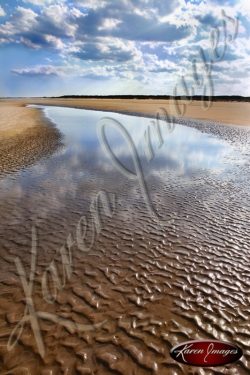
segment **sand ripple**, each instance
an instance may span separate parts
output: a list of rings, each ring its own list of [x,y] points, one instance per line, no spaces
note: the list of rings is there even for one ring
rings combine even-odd
[[[68,374],[174,375],[185,374],[248,374],[250,366],[249,289],[250,237],[249,162],[232,167],[222,175],[211,175],[203,171],[194,174],[187,180],[180,176],[161,173],[160,178],[168,183],[158,185],[154,177],[149,182],[151,192],[161,211],[170,216],[177,211],[176,220],[163,227],[149,216],[139,192],[133,181],[127,181],[113,171],[104,171],[96,177],[93,169],[87,180],[63,195],[63,191],[47,196],[42,185],[39,192],[36,184],[26,187],[26,194],[6,195],[6,199],[1,202],[1,226],[0,233],[1,247],[0,360],[1,374],[40,374],[45,375]],[[91,199],[97,193],[95,186],[97,177],[102,182],[103,188],[109,191],[111,184],[117,194],[116,207],[113,217],[106,217],[102,224],[102,229],[90,253],[81,253],[75,244],[71,248],[73,261],[72,274],[58,294],[54,303],[50,304],[44,300],[42,292],[42,275],[53,259],[60,278],[64,278],[59,251],[70,232],[74,241],[76,223],[84,212],[88,216]],[[72,331],[69,326],[54,323],[45,319],[39,320],[46,351],[44,358],[40,356],[30,324],[26,325],[18,343],[10,353],[6,347],[10,333],[23,316],[25,305],[24,293],[13,260],[16,256],[20,256],[28,275],[30,268],[31,225],[35,222],[39,238],[37,266],[34,287],[34,298],[36,309],[82,325],[104,323],[94,330],[84,331]],[[169,354],[170,347],[182,341],[208,338],[235,342],[243,349],[244,357],[236,364],[229,365],[217,370],[185,367],[172,360]],[[249,134],[246,130],[234,128],[230,130],[213,126],[210,130],[219,132],[219,136],[226,138],[248,158]],[[52,191],[57,169],[55,164],[52,176],[46,183],[46,189]]]

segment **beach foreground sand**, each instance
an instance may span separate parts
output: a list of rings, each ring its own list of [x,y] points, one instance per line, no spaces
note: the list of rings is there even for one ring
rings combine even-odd
[[[10,172],[31,164],[38,159],[54,151],[60,145],[60,136],[58,130],[44,117],[42,112],[32,108],[26,108],[22,102],[14,101],[4,101],[0,103],[0,175]]]
[[[233,342],[242,348],[244,356],[241,360],[223,368],[223,375],[249,375],[250,362],[248,317],[249,313],[249,246],[250,242],[249,159],[250,130],[242,126],[220,126],[210,122],[195,121],[204,133],[191,129],[193,121],[182,120],[190,127],[178,126],[173,132],[167,131],[165,142],[151,160],[144,158],[146,148],[138,148],[147,189],[140,189],[140,181],[122,173],[113,162],[97,135],[97,120],[104,114],[55,108],[46,111],[57,127],[44,118],[42,110],[23,107],[31,101],[0,101],[1,134],[0,164],[6,172],[15,166],[17,170],[26,159],[30,167],[0,179],[1,218],[0,223],[0,374],[22,375],[97,374],[145,375],[196,374],[196,370],[174,362],[169,353],[171,348],[179,343],[193,339],[216,339]],[[93,100],[88,103],[101,109],[142,113],[148,109],[148,115],[154,116],[160,103],[153,103],[151,108],[141,101],[141,112],[129,102],[121,109],[116,101],[108,103]],[[152,120],[127,117],[123,124],[136,137],[141,134],[144,143],[145,130]],[[130,149],[116,136],[111,138],[114,151],[119,149],[124,166],[132,169]],[[86,101],[51,101],[46,104],[87,107]],[[164,221],[159,221],[148,206],[149,201]],[[204,375],[218,374],[216,370],[202,370]],[[61,138],[62,148],[55,153]],[[36,159],[45,154],[50,157]],[[58,138],[57,129],[62,133]]]

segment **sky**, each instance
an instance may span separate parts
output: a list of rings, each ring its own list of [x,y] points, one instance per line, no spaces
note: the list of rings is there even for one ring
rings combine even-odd
[[[72,95],[120,95],[131,94],[154,95],[200,95],[204,93],[208,95],[235,95],[250,96],[250,42],[250,0],[244,0],[59,0],[0,0],[0,96],[49,96]]]

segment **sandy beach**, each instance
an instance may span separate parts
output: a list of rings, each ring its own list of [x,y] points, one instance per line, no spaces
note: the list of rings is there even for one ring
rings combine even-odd
[[[233,124],[247,125],[249,103],[214,103],[214,107],[204,113],[196,102],[186,113],[197,120],[184,119],[172,132],[163,126],[163,143],[160,148],[153,138],[154,156],[148,158],[145,131],[152,122],[151,118],[112,114],[126,127],[135,143],[142,146],[138,151],[149,195],[145,197],[138,179],[124,174],[115,165],[98,137],[97,124],[102,114],[96,111],[82,111],[71,108],[90,108],[152,117],[167,103],[152,101],[24,99],[0,101],[0,200],[1,204],[0,247],[0,373],[18,375],[98,374],[103,375],[120,374],[153,375],[187,374],[187,366],[178,364],[170,356],[169,351],[175,344],[192,339],[215,339],[233,342],[244,350],[244,359],[225,367],[223,374],[247,375],[250,364],[249,340],[250,332],[246,324],[249,307],[248,293],[249,235],[249,153],[250,136],[249,127],[228,125]],[[130,149],[118,135],[108,132],[113,149],[133,172],[134,168]],[[147,198],[152,201],[156,213],[167,221],[163,223],[148,209]],[[50,106],[44,110],[26,108],[27,104],[42,104]],[[34,305],[38,326],[32,325],[30,302]],[[23,278],[29,283],[35,276],[30,299]],[[190,367],[189,375],[198,373]],[[216,374],[209,369],[204,375]],[[206,116],[205,122],[199,121],[199,117]]]
[[[23,103],[16,101],[2,101],[0,104],[0,171],[1,175],[18,169],[31,164],[43,156],[47,155],[55,150],[60,145],[60,136],[57,130],[43,115],[41,111],[31,108],[26,108]]]
[[[230,125],[246,125],[250,107],[248,103],[214,103],[212,108],[204,113],[197,102],[187,110],[188,116],[195,118],[196,122],[183,117],[182,125],[176,126],[172,133],[164,126],[164,143],[151,159],[145,159],[145,147],[140,154],[150,199],[159,215],[168,221],[162,225],[149,210],[138,180],[126,177],[112,163],[112,159],[104,151],[97,134],[98,112],[49,107],[44,110],[24,107],[28,104],[42,104],[52,106],[95,109],[139,115],[138,117],[112,114],[131,131],[136,144],[144,144],[144,133],[153,120],[139,117],[143,114],[153,118],[158,110],[168,104],[158,101],[25,99],[27,100],[0,100],[0,185],[1,215],[0,238],[1,242],[0,263],[1,298],[0,315],[0,373],[18,375],[99,374],[103,375],[118,374],[154,375],[186,374],[186,368],[174,362],[168,353],[173,346],[188,339],[217,339],[235,342],[245,351],[244,360],[230,366],[224,373],[247,374],[250,361],[248,349],[249,331],[246,327],[245,317],[249,310],[247,279],[249,259],[249,178],[248,155],[250,140],[249,127]],[[18,257],[28,283],[34,271],[34,282],[31,298],[37,315],[38,327],[32,326],[28,306],[27,292],[22,283],[22,270],[16,261]],[[119,138],[111,137],[113,148],[121,152],[121,160],[132,160],[129,147],[124,147]],[[101,196],[109,205],[109,210],[100,207],[99,216],[91,216]],[[94,230],[91,224],[94,217],[101,223]],[[83,216],[88,221],[84,230]],[[42,338],[42,346],[38,339],[38,331]],[[204,122],[196,119],[204,116]],[[10,337],[14,343],[10,349]]]
[[[166,110],[169,115],[179,118],[204,120],[209,121],[214,121],[218,123],[250,126],[250,103],[246,102],[212,102],[210,108],[206,110],[202,107],[202,102],[198,101],[194,101],[190,104],[186,104],[184,116],[179,114],[174,102],[170,100],[145,100],[103,99],[56,99],[30,98],[20,102],[23,104],[38,104],[58,106],[63,106],[75,108],[83,108],[87,109],[108,111],[129,114],[143,115],[153,117],[163,108]],[[183,110],[184,101],[179,101],[179,106],[180,110]]]
[[[187,0],[183,1],[127,0],[117,1],[23,0],[0,3],[0,256],[0,375],[250,375],[250,369],[250,269],[250,50],[247,42],[250,37],[249,1]]]
[[[44,98],[27,98],[18,100],[0,100],[0,129],[1,133],[0,137],[15,134],[33,127],[35,123],[41,121],[41,114],[38,114],[36,109],[25,109],[26,105],[32,104],[57,106],[115,112],[127,114],[142,115],[150,117],[155,117],[158,112],[162,114],[162,108],[164,108],[168,115],[177,119],[194,120],[210,121],[223,124],[250,126],[250,102],[212,102],[210,108],[204,109],[201,101],[194,101],[188,104],[184,101],[178,101],[179,109],[184,111],[184,115],[180,115],[176,106],[173,100],[141,100],[135,99],[131,100],[117,99],[76,99]]]

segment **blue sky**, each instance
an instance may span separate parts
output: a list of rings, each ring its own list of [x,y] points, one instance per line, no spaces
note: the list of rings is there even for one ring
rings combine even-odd
[[[182,76],[190,93],[193,86],[194,94],[201,94],[208,80],[200,52],[202,50],[208,64],[211,63],[211,76],[215,95],[228,95],[232,94],[250,96],[249,63],[250,46],[249,42],[250,30],[250,0],[109,0],[13,0],[0,2],[0,96],[48,96],[70,94],[98,95],[115,94],[160,94],[171,95],[176,86],[179,95],[185,91],[181,80]],[[211,42],[211,36],[217,33],[219,37],[216,57]],[[193,59],[198,77],[205,84],[199,86],[194,78]],[[236,18],[238,19],[238,33],[232,41],[229,36],[235,36]],[[225,43],[223,26],[226,25],[227,38]],[[219,58],[225,46],[225,55]]]

